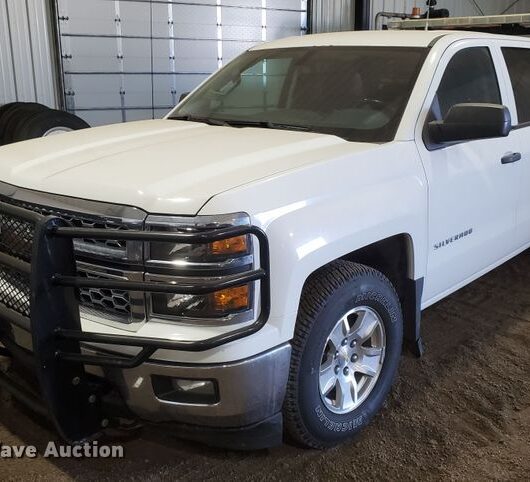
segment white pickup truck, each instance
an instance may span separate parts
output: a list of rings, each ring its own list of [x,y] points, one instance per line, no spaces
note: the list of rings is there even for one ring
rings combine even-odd
[[[0,376],[0,385],[52,420],[63,437],[72,442],[86,440],[113,422],[121,400],[131,416],[165,424],[181,436],[230,447],[255,448],[279,444],[285,433],[300,445],[329,448],[361,431],[380,409],[393,383],[404,344],[421,354],[420,312],[530,246],[530,40],[471,32],[356,32],[315,35],[281,40],[252,48],[204,82],[163,119],[101,127],[0,147],[0,337],[3,355],[12,357],[13,369]],[[30,381],[20,375],[29,365]]]

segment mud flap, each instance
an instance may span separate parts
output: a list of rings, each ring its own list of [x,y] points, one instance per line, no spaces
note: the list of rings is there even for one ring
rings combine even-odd
[[[424,278],[415,280],[407,279],[406,286],[406,295],[403,308],[404,322],[404,340],[407,347],[413,355],[419,358],[423,356],[425,350],[421,334],[421,302],[424,283]]]

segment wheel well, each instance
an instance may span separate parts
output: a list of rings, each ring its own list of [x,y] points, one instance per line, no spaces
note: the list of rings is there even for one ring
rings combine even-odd
[[[383,273],[393,284],[403,306],[407,293],[407,281],[413,278],[413,250],[411,237],[406,234],[400,234],[374,243],[352,252],[341,258],[345,260],[366,265],[371,267]]]
[[[421,338],[421,300],[423,288],[423,278],[418,280],[414,279],[414,256],[412,238],[406,234],[400,234],[374,243],[352,252],[341,258],[345,260],[370,266],[384,274],[394,286],[398,295],[402,307],[404,327],[404,337],[406,344],[415,356],[421,356],[424,350]]]
[[[384,274],[394,286],[398,295],[402,307],[404,327],[404,338],[411,351],[417,356],[421,356],[423,352],[420,329],[421,321],[421,301],[423,286],[423,278],[414,280],[414,258],[412,238],[406,234],[400,234],[376,242],[342,256],[340,259],[365,265],[377,270]]]

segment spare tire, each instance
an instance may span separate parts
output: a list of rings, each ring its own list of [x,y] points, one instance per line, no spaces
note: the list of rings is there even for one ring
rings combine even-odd
[[[48,109],[48,110],[37,112],[27,118],[16,127],[12,138],[12,142],[16,142],[41,137],[87,128],[91,126],[80,118],[70,113],[57,110]]]
[[[16,105],[22,104],[22,102],[13,102],[5,104],[4,104],[0,106],[0,119],[2,116],[7,110]]]
[[[21,102],[11,102],[0,106],[0,124],[2,124],[1,120],[5,113],[7,112],[13,107],[17,105],[22,104]],[[3,130],[0,126],[0,145],[2,145]]]
[[[4,145],[11,143],[13,140],[14,134],[20,123],[27,119],[37,112],[48,111],[50,108],[38,103],[16,103],[8,108],[0,118],[0,143]]]

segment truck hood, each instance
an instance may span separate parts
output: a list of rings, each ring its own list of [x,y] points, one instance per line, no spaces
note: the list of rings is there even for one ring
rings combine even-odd
[[[151,120],[94,128],[8,145],[0,148],[0,180],[19,187],[80,198],[136,206],[151,213],[193,215],[213,196],[235,187],[311,163],[375,148],[375,145],[348,142],[336,136],[280,130],[221,127],[189,122],[166,120]]]

